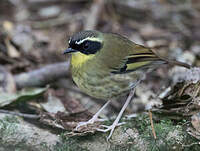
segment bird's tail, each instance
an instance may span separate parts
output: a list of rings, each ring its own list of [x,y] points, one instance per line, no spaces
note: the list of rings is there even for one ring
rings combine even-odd
[[[191,67],[189,64],[174,60],[171,60],[166,58],[159,55],[158,52],[154,51],[156,50],[151,50],[153,53],[161,59],[165,61],[166,61],[166,63],[173,65],[181,66],[186,68],[190,69]]]

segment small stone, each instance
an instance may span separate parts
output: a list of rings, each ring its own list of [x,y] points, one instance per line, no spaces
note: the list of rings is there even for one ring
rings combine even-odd
[[[195,60],[195,55],[192,53],[188,51],[187,50],[184,54],[183,52],[183,57],[186,61],[187,62],[191,62],[189,63],[193,64]]]
[[[49,7],[43,8],[39,10],[39,14],[41,17],[45,17],[45,18],[49,17],[53,17],[59,15],[60,11],[61,11],[60,8],[61,7],[55,6],[51,6]]]
[[[115,132],[114,134],[113,132],[112,140],[115,144],[120,145],[126,144],[130,138],[134,138],[138,136],[135,135],[138,133],[133,133],[135,132],[131,129],[130,128],[128,129],[124,132],[122,128],[120,127],[116,129]]]
[[[160,47],[167,46],[168,44],[167,40],[151,40],[147,41],[147,46],[151,48]]]
[[[176,67],[172,68],[172,70],[170,70],[169,74],[172,78],[173,76],[173,82],[175,83],[185,81],[190,82],[195,84],[196,83],[199,81],[200,81],[200,68],[195,67],[190,69],[188,69],[181,67]]]
[[[191,121],[192,125],[195,129],[196,131],[200,132],[200,112],[196,114],[194,114],[191,118],[192,120]]]
[[[12,39],[14,43],[21,47],[24,52],[26,52],[30,51],[33,47],[34,41],[34,36],[32,35],[30,27],[22,25],[18,25],[14,33],[13,34]]]
[[[19,12],[18,10],[15,16],[16,20],[19,21],[23,21],[29,18],[30,17],[30,13],[27,9],[23,8],[21,8]]]
[[[194,45],[191,47],[191,51],[195,53],[194,54],[198,55],[199,57],[200,53],[200,46],[198,45]]]

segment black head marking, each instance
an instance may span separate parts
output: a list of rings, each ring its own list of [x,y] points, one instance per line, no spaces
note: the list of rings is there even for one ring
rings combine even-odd
[[[82,31],[75,34],[71,37],[69,42],[72,43],[78,42],[88,37],[97,37],[98,36],[98,32],[96,31],[92,31],[88,30],[86,31]]]
[[[83,53],[88,55],[89,54],[94,54],[102,47],[102,43],[99,41],[95,41],[88,39],[87,41],[87,38],[97,38],[99,36],[99,32],[97,31],[82,31],[80,32],[79,32],[75,34],[70,38],[69,43],[69,48],[71,48],[75,50]]]

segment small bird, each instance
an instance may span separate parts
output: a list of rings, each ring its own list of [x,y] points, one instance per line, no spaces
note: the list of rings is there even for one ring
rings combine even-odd
[[[93,97],[105,100],[107,100],[107,102],[89,121],[85,122],[80,122],[75,129],[76,130],[82,126],[86,126],[88,124],[92,124],[97,121],[102,121],[98,117],[103,109],[113,100],[121,96],[129,94],[126,101],[117,117],[111,126],[101,125],[103,129],[96,129],[103,132],[111,131],[107,139],[107,140],[111,137],[115,127],[122,124],[119,121],[124,111],[128,105],[134,95],[135,88],[144,78],[145,74],[149,72],[163,64],[169,63],[185,67],[190,69],[190,66],[184,63],[176,61],[171,61],[158,55],[155,51],[145,47],[137,44],[122,36],[118,34],[110,33],[106,33],[90,30],[82,31],[75,34],[69,39],[69,45],[68,49],[64,51],[64,54],[71,53],[71,65],[72,77],[74,81],[81,90],[85,93]]]

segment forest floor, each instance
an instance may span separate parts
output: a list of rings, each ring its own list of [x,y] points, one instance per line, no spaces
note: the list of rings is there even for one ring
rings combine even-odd
[[[68,151],[76,150],[103,151],[133,151],[137,150],[141,151],[188,150],[200,151],[200,67],[200,20],[200,1],[194,0],[173,0],[125,0],[121,1],[113,0],[106,1],[102,0],[8,0],[0,0],[0,141],[0,151],[28,150],[39,151],[43,150]],[[69,56],[64,56],[63,52],[68,46],[68,40],[70,36],[79,31],[88,29],[121,34],[138,44],[157,50],[161,56],[191,64],[193,68],[189,69],[168,65],[164,65],[147,75],[145,80],[136,88],[136,93],[131,103],[127,109],[122,119],[125,124],[116,128],[111,139],[106,141],[108,134],[95,131],[102,123],[98,122],[78,131],[73,131],[78,122],[89,120],[106,101],[92,98],[81,92],[72,81],[69,64]],[[107,119],[103,124],[110,125],[123,105],[125,98],[120,98],[119,100],[113,101],[107,109],[102,113],[102,117]]]

